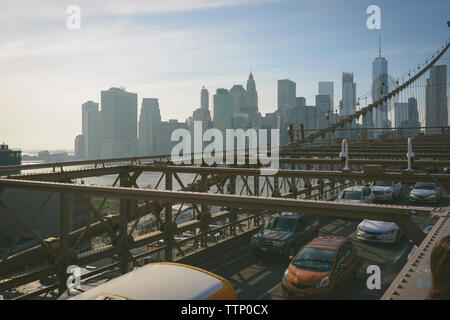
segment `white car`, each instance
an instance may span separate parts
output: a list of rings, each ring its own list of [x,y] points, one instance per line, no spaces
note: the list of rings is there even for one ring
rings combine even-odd
[[[396,223],[392,222],[388,222],[373,220],[369,220],[365,219],[357,226],[357,238],[361,240],[385,243],[395,243],[399,241],[401,233],[400,229]]]
[[[397,183],[395,183],[391,181],[375,181],[373,182],[372,182],[370,187],[372,191],[374,194],[376,200],[383,200],[392,201],[399,196],[400,196],[401,190],[401,182]]]
[[[417,182],[414,186],[410,192],[409,199],[410,202],[423,202],[438,203],[441,197],[441,188],[434,183],[430,182]]]
[[[338,202],[362,203],[372,203],[374,199],[374,194],[372,193],[370,188],[366,186],[352,186],[354,187],[349,187],[343,190],[340,194],[336,199],[335,201]]]

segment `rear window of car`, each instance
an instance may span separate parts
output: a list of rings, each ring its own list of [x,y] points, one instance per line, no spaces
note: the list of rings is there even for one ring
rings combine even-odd
[[[351,200],[361,200],[361,192],[359,191],[344,191],[341,196],[342,199]]]
[[[334,259],[336,252],[335,250],[319,248],[311,247],[305,247],[297,256],[292,263],[292,265],[299,269],[321,272],[331,271]]]
[[[293,232],[295,228],[296,224],[296,220],[291,218],[277,217],[272,217],[265,227],[265,229],[279,231]]]
[[[393,182],[385,181],[375,181],[373,184],[373,186],[381,186],[388,187],[393,186]]]
[[[433,183],[426,183],[420,182],[422,183],[416,183],[414,187],[414,189],[423,190],[434,190],[436,189],[436,185]]]

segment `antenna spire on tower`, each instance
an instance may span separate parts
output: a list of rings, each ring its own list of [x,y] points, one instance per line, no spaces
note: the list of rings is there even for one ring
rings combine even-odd
[[[381,58],[381,31],[379,34],[379,58]]]

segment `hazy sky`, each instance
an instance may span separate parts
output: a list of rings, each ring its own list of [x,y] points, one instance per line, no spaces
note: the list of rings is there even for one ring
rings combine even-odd
[[[246,0],[149,0],[145,1],[35,0],[0,0],[0,138],[13,148],[30,149],[73,149],[74,137],[81,132],[81,104],[88,100],[100,101],[100,91],[120,86],[138,94],[139,112],[142,98],[158,97],[163,120],[176,119],[183,121],[200,105],[200,89],[203,84],[212,95],[220,87],[231,88],[233,84],[244,84],[252,68],[259,96],[259,109],[262,114],[276,110],[277,79],[289,78],[297,83],[297,96],[305,96],[308,104],[313,104],[319,81],[335,81],[335,105],[341,97],[341,75],[343,71],[354,72],[358,96],[369,92],[372,59],[378,55],[378,30],[368,30],[366,25],[368,5],[375,4],[381,7],[382,50],[389,63],[389,73],[395,76],[404,73],[422,61],[449,38],[449,29],[446,24],[450,10],[450,1],[390,1]],[[70,30],[66,27],[67,9],[72,4],[81,8],[81,30]]]

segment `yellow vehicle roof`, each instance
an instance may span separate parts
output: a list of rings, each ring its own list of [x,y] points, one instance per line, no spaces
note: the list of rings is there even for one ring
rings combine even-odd
[[[175,263],[159,262],[157,263],[151,263],[119,277],[113,279],[108,282],[76,296],[69,298],[75,300],[103,300],[107,299],[146,300],[190,300],[219,299],[224,296],[228,299],[235,299],[235,295],[234,290],[226,279],[196,267]]]

